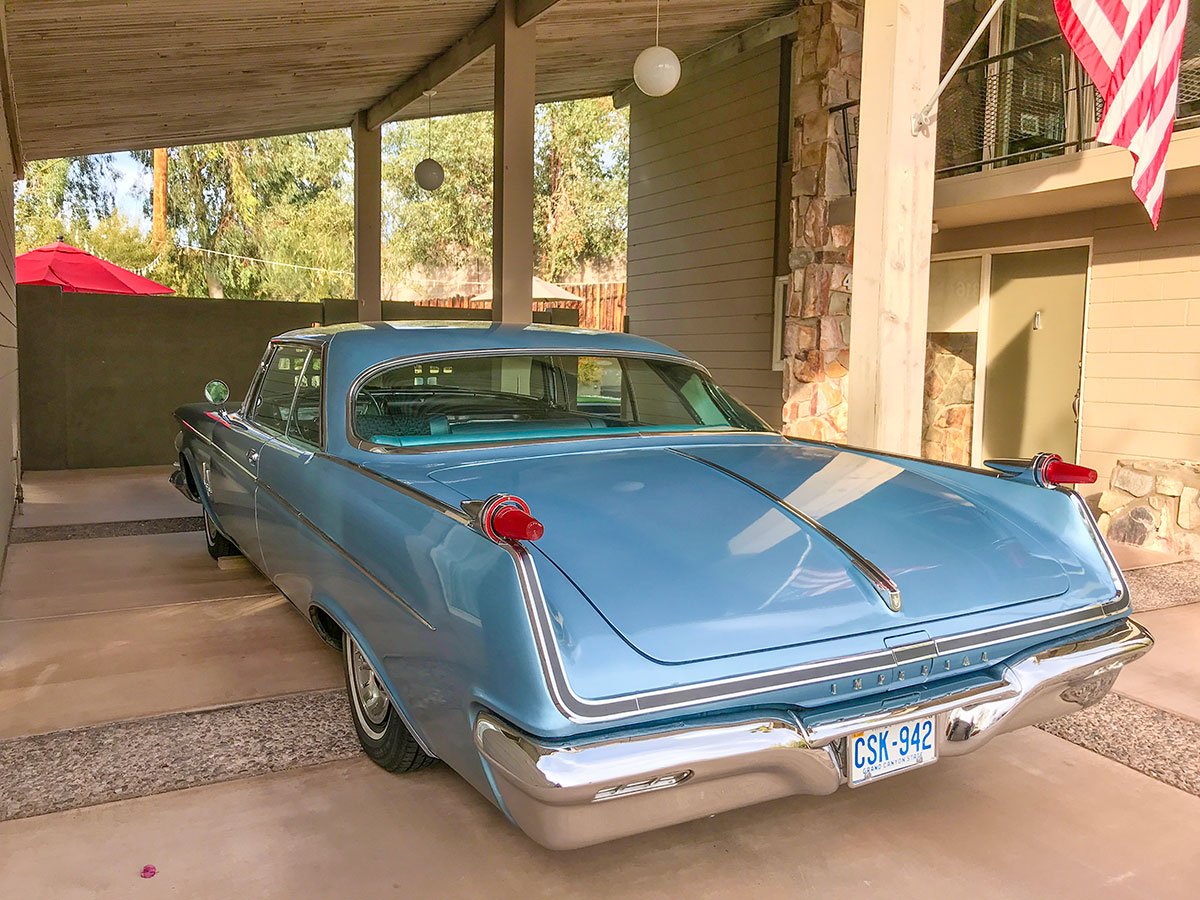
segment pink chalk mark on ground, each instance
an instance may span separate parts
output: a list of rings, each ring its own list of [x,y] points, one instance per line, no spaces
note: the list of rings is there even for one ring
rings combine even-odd
[[[146,879],[154,877],[157,871],[155,866],[151,865],[145,865],[141,871],[140,876]]]

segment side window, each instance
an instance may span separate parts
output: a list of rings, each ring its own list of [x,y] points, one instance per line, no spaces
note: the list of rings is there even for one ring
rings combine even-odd
[[[300,377],[296,392],[293,416],[289,424],[287,434],[314,446],[321,446],[321,385],[322,375],[320,354],[314,350],[309,356],[307,364]]]
[[[263,427],[281,433],[286,433],[291,414],[292,404],[309,352],[307,348],[285,345],[276,349],[261,380],[250,414],[252,420]]]

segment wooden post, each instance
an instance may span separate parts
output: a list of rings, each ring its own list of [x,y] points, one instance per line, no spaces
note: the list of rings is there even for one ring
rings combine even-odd
[[[922,108],[938,85],[944,0],[870,0],[865,6],[851,317],[848,435],[849,443],[919,456],[921,447],[930,252],[932,225],[936,123],[915,136],[912,132],[913,114]]]
[[[354,208],[355,294],[358,305],[358,321],[377,321],[382,318],[381,299],[381,239],[382,217],[381,188],[381,130],[366,128],[366,112],[360,112],[351,125],[354,154]]]
[[[492,317],[494,321],[528,323],[532,321],[532,286],[534,255],[533,223],[534,205],[534,137],[536,26],[532,24],[521,27],[517,24],[517,0],[499,0],[498,11],[503,10],[497,29],[495,48],[493,246],[492,270],[493,282]]]
[[[152,239],[152,246],[156,251],[161,250],[166,240],[167,177],[168,163],[168,148],[154,148],[153,153]]]

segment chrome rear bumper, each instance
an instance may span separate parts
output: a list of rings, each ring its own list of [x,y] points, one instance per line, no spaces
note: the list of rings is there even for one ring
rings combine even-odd
[[[845,737],[883,724],[936,715],[938,757],[972,752],[998,734],[1066,715],[1096,703],[1108,692],[1121,668],[1146,653],[1154,642],[1149,632],[1128,618],[1099,634],[1047,647],[1004,666],[1001,680],[900,708],[810,725],[795,717],[719,718],[654,733],[635,733],[586,744],[548,744],[529,737],[486,713],[477,718],[474,741],[492,771],[501,800],[514,821],[538,843],[557,849],[581,847],[789,795],[831,793],[847,781],[843,761]]]

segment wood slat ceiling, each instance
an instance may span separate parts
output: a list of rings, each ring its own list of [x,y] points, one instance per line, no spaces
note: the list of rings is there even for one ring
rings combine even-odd
[[[27,159],[247,138],[342,126],[428,63],[490,13],[495,0],[356,0],[352,3],[313,0],[8,0],[7,19],[10,57],[23,147]],[[653,40],[654,0],[562,0],[538,21],[538,96],[541,101],[607,94],[628,83],[635,55]],[[795,0],[668,0],[662,5],[662,42],[684,57],[767,18],[795,8]],[[493,54],[489,52],[440,86],[433,111],[439,115],[491,108]],[[404,111],[411,118],[425,115],[423,102]]]

